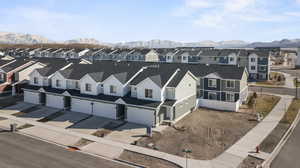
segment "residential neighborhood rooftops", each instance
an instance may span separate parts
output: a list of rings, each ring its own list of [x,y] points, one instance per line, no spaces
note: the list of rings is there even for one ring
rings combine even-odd
[[[16,59],[15,61],[9,64],[8,64],[1,68],[4,72],[9,72],[26,64],[30,62],[30,60],[28,59]]]

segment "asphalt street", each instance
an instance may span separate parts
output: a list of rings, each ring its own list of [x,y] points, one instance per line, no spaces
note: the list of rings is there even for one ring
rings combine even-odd
[[[298,123],[292,134],[289,138],[286,143],[281,150],[277,156],[274,160],[271,165],[271,168],[299,168],[300,166],[300,161],[299,157],[300,151],[300,124]]]
[[[128,168],[128,166],[122,165],[118,163],[96,157],[78,152],[68,150],[58,146],[38,140],[25,136],[13,133],[7,132],[0,132],[0,167],[3,168]]]

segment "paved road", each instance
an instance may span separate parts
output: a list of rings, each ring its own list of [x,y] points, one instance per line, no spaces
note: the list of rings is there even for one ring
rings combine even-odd
[[[271,166],[271,168],[299,168],[300,162],[299,156],[300,154],[300,124],[298,123],[292,134],[289,138],[286,143],[281,150],[278,155],[272,163]]]
[[[77,152],[72,152],[58,146],[41,141],[25,136],[17,134],[6,132],[0,132],[0,167],[3,168],[128,168],[127,166],[121,165],[117,163],[85,154]]]
[[[284,95],[288,95],[295,96],[296,94],[296,89],[288,88],[272,88],[268,87],[254,86],[249,86],[249,90],[252,91],[254,91],[258,93],[261,92],[265,92],[277,94]],[[298,98],[300,98],[300,88],[298,88]]]

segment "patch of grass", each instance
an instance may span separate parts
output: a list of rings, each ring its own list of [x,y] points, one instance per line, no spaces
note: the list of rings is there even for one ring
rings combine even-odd
[[[78,147],[82,147],[94,142],[94,141],[89,140],[84,138],[81,138],[79,141],[74,144],[74,146]]]
[[[64,112],[63,111],[59,111],[59,112],[54,113],[46,117],[39,120],[37,121],[40,122],[47,122],[52,120],[64,114]]]
[[[300,99],[294,99],[288,109],[283,118],[280,122],[285,123],[292,124],[292,123],[297,115],[300,108]]]
[[[280,99],[280,97],[271,95],[262,95],[258,94],[257,97],[256,99],[255,97],[255,101],[253,101],[251,105],[254,109],[254,111],[259,112],[263,114],[263,116],[267,116],[272,110],[279,101]]]
[[[282,119],[271,133],[272,134],[269,134],[267,138],[265,138],[263,142],[260,145],[262,151],[270,153],[274,150],[277,145],[295,119],[295,118],[297,115],[300,108],[300,100],[294,99],[290,105],[287,111]]]

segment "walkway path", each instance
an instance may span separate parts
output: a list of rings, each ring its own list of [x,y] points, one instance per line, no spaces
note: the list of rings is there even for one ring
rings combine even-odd
[[[287,73],[281,72],[279,73],[282,73],[285,77],[285,85],[282,87],[291,88],[295,88],[294,81],[295,77]]]
[[[249,152],[253,151],[257,145],[259,145],[273,130],[284,115],[286,109],[292,101],[293,97],[289,96],[282,96],[279,102],[264,120],[251,130],[243,137],[236,143],[218,157],[212,160],[199,160],[189,159],[189,168],[235,168],[248,156]],[[168,160],[181,166],[185,168],[185,158],[141,147],[122,143],[117,142],[101,138],[72,131],[38,122],[28,120],[5,114],[0,113],[0,117],[2,117],[21,122],[25,122],[31,124],[44,129],[44,131],[50,130],[65,134],[72,136],[84,138],[93,141],[102,145],[106,145],[112,149],[112,151],[118,151],[117,148],[121,150],[128,150],[143,154],[152,156]],[[107,156],[107,152],[101,156],[111,157]],[[101,151],[100,150],[98,154],[101,155]]]

